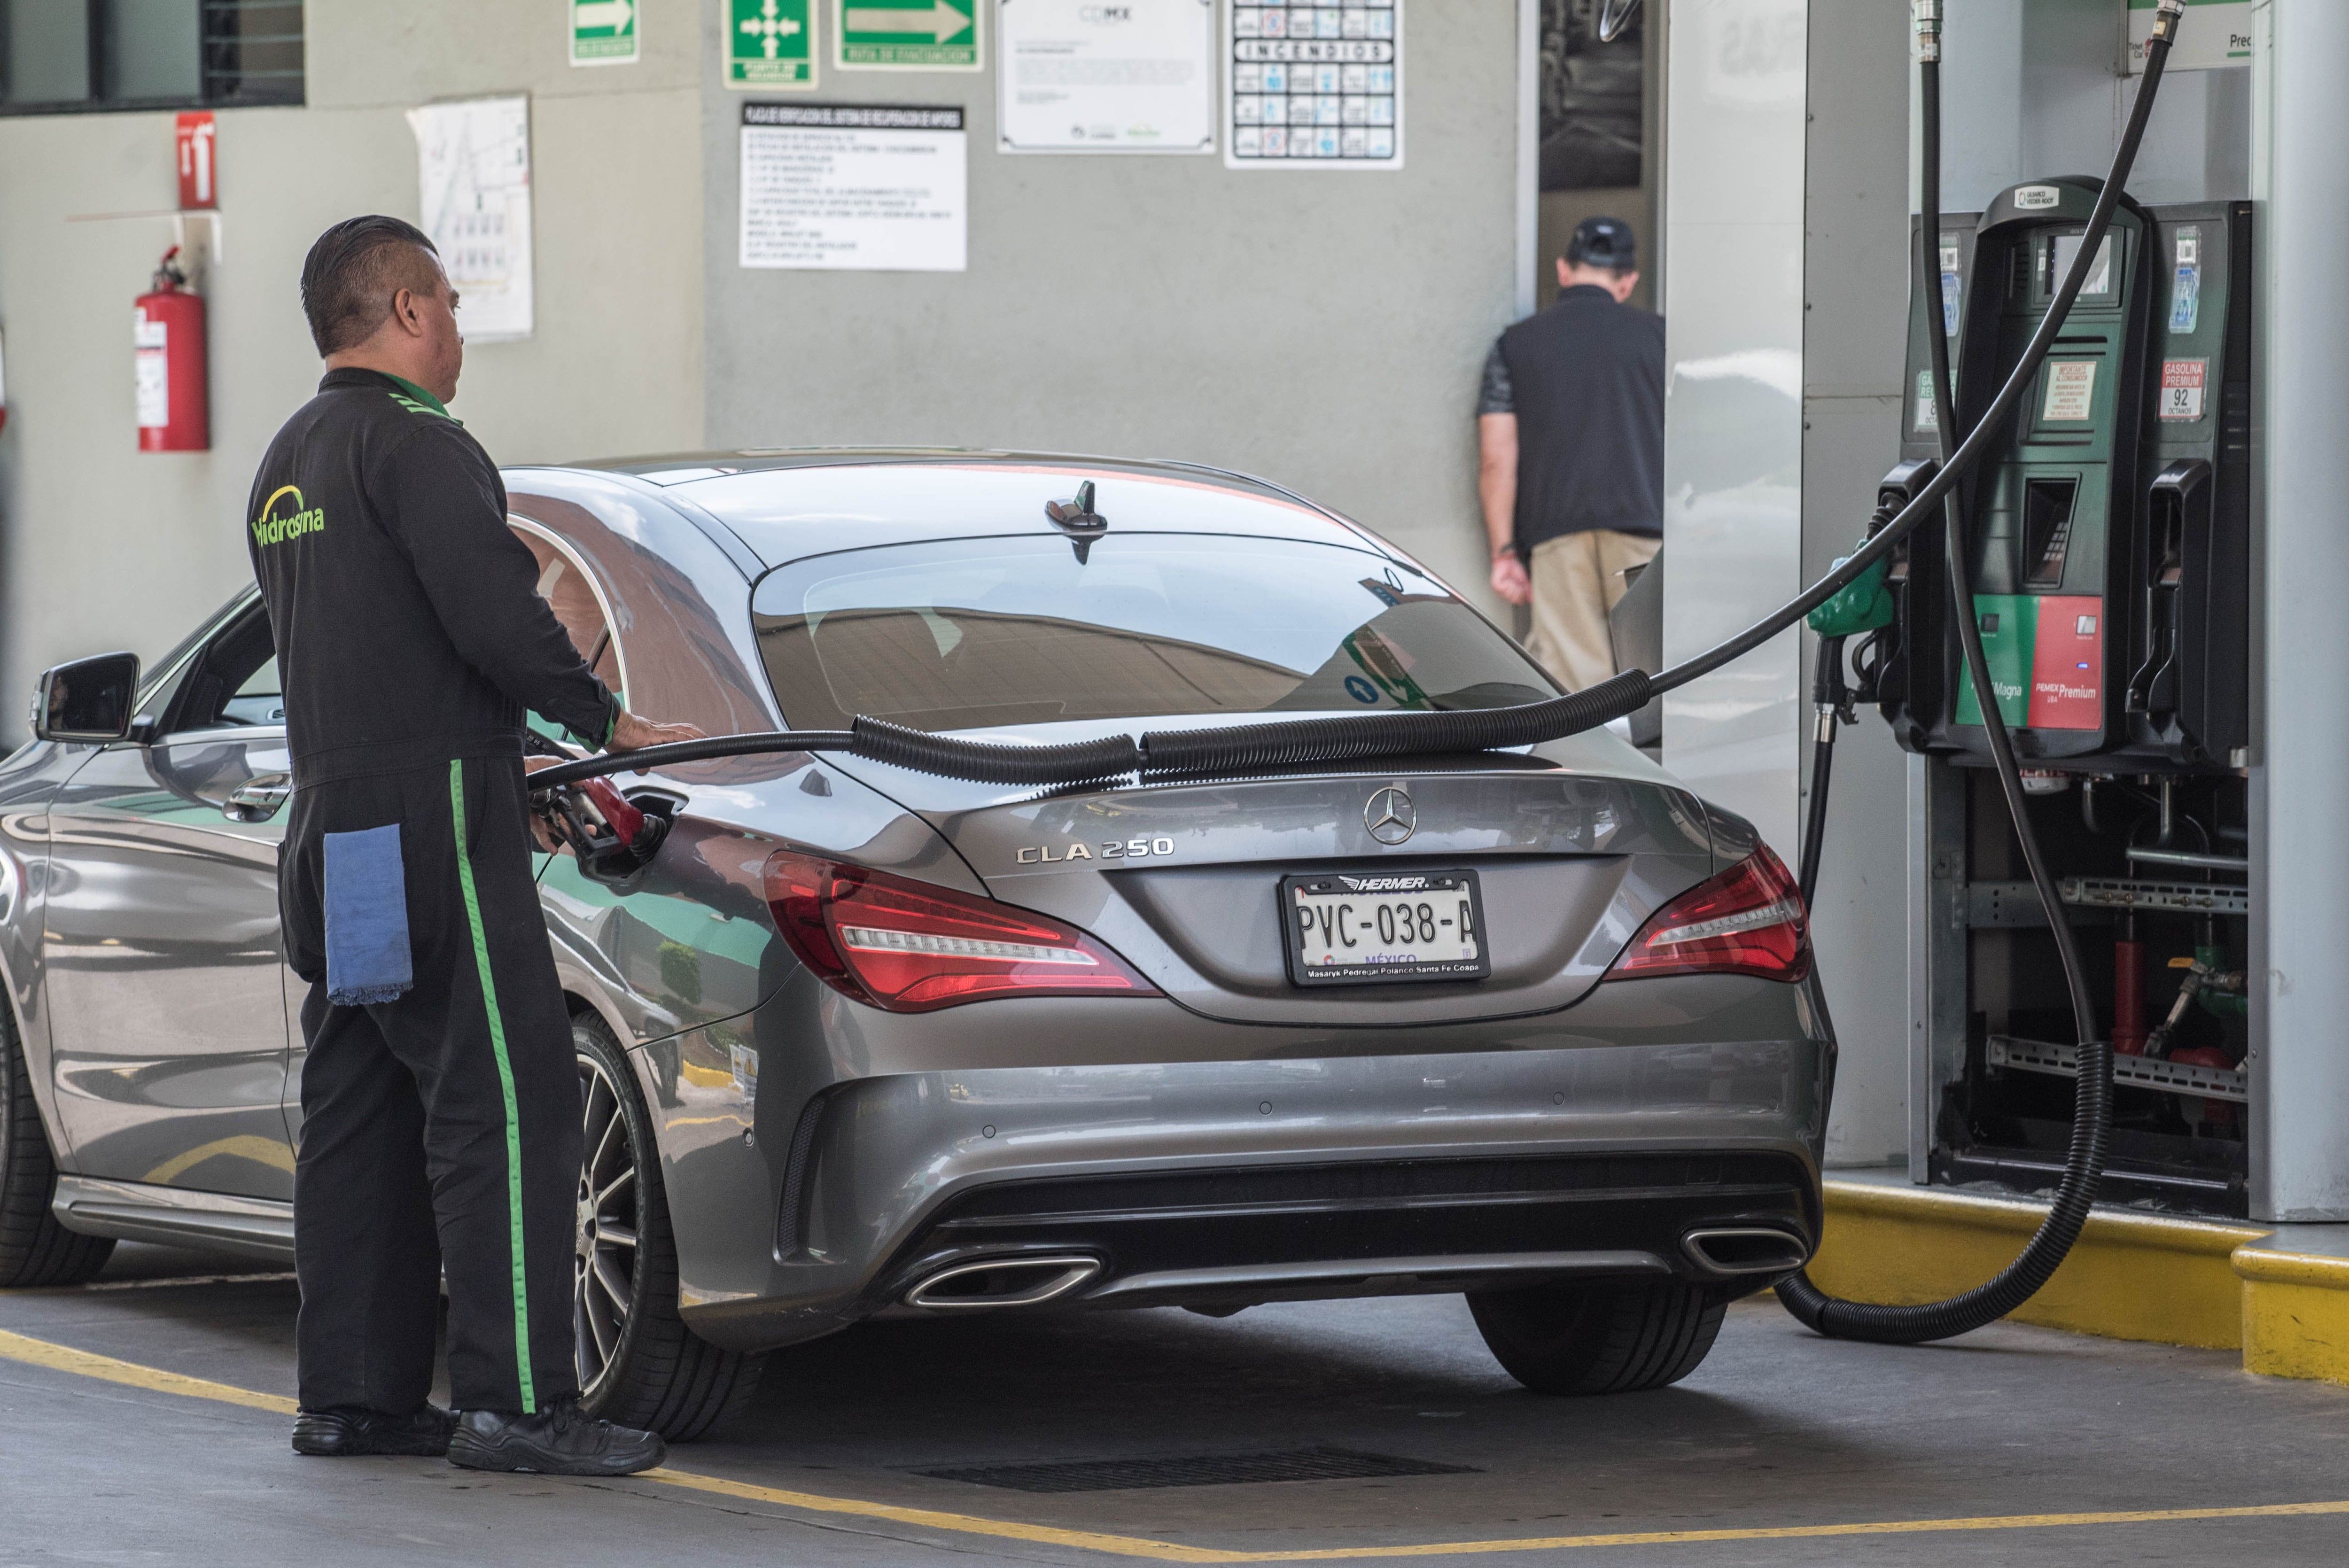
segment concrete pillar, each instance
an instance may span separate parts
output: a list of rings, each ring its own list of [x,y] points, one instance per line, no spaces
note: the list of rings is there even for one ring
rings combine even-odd
[[[1662,307],[1668,322],[1664,530],[1668,560],[1663,653],[1668,665],[1697,654],[1795,595],[1801,583],[1803,310],[1807,15],[1805,0],[1676,0],[1669,11],[1665,205],[1671,259]],[[1803,733],[1799,632],[1791,629],[1751,655],[1665,697],[1665,761],[1691,788],[1751,820],[1790,864],[1797,854],[1797,744]]]
[[[2263,984],[2253,988],[2253,1213],[2274,1221],[2349,1219],[2349,698],[2340,684],[2349,666],[2349,492],[2341,469],[2349,447],[2349,299],[2341,282],[2349,253],[2349,202],[2343,201],[2341,150],[2349,145],[2349,7],[2335,0],[2272,0],[2256,69],[2254,127],[2256,222],[2263,262],[2256,364],[2265,364],[2264,439],[2265,726],[2255,769],[2253,892],[2264,916],[2265,953],[2253,957]]]

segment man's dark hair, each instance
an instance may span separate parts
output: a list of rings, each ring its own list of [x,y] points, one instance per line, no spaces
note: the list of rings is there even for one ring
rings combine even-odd
[[[390,311],[392,299],[402,286],[421,293],[437,286],[435,270],[425,260],[438,255],[430,238],[409,223],[383,214],[348,219],[329,228],[313,243],[301,272],[300,294],[314,342],[322,358],[367,340]]]

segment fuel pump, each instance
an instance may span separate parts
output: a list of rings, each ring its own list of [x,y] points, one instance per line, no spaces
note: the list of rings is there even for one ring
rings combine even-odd
[[[1975,614],[2017,755],[2055,770],[2179,772],[2240,767],[2248,735],[2250,203],[2223,202],[2147,209],[2124,199],[2062,335],[1995,460],[1959,491]],[[1906,494],[1938,460],[1928,334],[1938,324],[1951,345],[1960,421],[1980,416],[1968,393],[2000,379],[2050,304],[2096,196],[2096,181],[2073,177],[2024,183],[2002,193],[1983,214],[1946,214],[1936,240],[1940,287],[1912,311],[1900,460],[1881,484],[1887,495]],[[1890,572],[1899,603],[1885,645],[1897,652],[1875,694],[1898,741],[1910,751],[1982,762],[1989,754],[1980,707],[1958,667],[1949,603],[1912,549]]]
[[[2144,208],[2124,198],[2055,347],[1997,447],[1957,492],[1956,527],[1984,655],[2070,918],[2106,927],[2084,944],[2100,1017],[2067,1029],[2058,996],[2057,954],[2028,919],[1980,908],[2002,896],[1998,846],[1976,844],[1966,858],[1973,929],[1930,939],[1965,946],[1938,969],[1964,975],[1965,1070],[1939,1087],[1929,1170],[1932,1180],[2044,1188],[2074,1107],[2063,1079],[2082,1071],[2080,1040],[2101,1032],[2114,1053],[2116,1128],[2106,1190],[2178,1211],[2247,1212],[2246,1013],[2240,976],[2248,951],[2246,749],[2249,744],[2251,207],[2239,201]],[[1917,245],[1939,263],[1912,300],[1900,455],[1880,489],[1894,502],[1936,469],[1940,444],[1930,333],[1948,345],[1959,428],[1979,418],[1982,390],[2006,375],[2077,254],[2097,182],[2062,177],[2013,186],[1978,214],[1947,214]],[[1861,690],[1877,700],[1899,745],[1959,771],[1966,799],[1986,794],[1992,738],[1964,667],[1945,567],[1920,533],[1889,562],[1883,603],[1857,661]]]

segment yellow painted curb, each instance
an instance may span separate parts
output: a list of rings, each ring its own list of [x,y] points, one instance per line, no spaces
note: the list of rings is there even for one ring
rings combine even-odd
[[[2349,1383],[2349,1259],[2281,1251],[2251,1243],[2237,1249],[2230,1262],[2240,1283],[2243,1359],[2247,1370],[2266,1375]]]
[[[2013,1316],[2019,1321],[2129,1340],[2230,1349],[2244,1346],[2249,1313],[2231,1255],[2269,1233],[2249,1226],[2101,1212],[2091,1217],[2071,1253],[2041,1292]],[[1826,1184],[1826,1225],[1821,1251],[1809,1268],[1814,1280],[1829,1294],[1874,1304],[1911,1305],[1940,1300],[1982,1283],[2011,1261],[2047,1213],[2045,1205],[1920,1187],[1895,1187],[1829,1179]],[[2343,1295],[2343,1324],[2349,1326],[2349,1295]],[[2349,1351],[2349,1327],[2341,1341]]]

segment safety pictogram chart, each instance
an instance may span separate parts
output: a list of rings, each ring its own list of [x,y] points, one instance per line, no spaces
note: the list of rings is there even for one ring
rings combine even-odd
[[[470,342],[528,339],[534,328],[528,98],[516,96],[427,105],[407,115],[419,146],[421,225],[438,249],[443,267],[460,296],[458,321]]]
[[[723,53],[727,86],[739,88],[812,88],[817,84],[812,30],[817,0],[726,0]]]
[[[1401,169],[1403,161],[1403,0],[1357,0],[1346,5],[1280,5],[1235,0],[1226,12],[1226,164],[1233,169]]]

